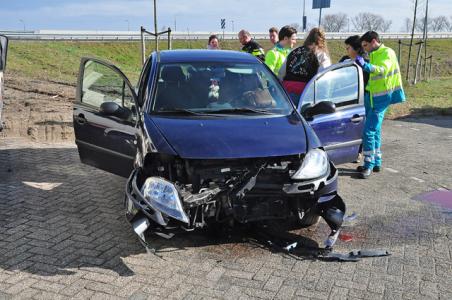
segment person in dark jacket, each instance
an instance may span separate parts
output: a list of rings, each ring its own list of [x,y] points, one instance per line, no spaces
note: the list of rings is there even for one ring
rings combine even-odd
[[[346,47],[347,55],[345,55],[338,61],[341,62],[350,61],[354,61],[358,55],[364,58],[366,62],[369,62],[368,56],[362,47],[361,40],[359,35],[354,35],[347,38],[344,42]],[[365,104],[364,102],[366,115],[370,110],[370,105],[368,99],[370,99],[368,92],[365,88],[369,80],[369,73],[363,70],[364,91],[365,95]],[[362,156],[362,146],[360,151],[359,158],[354,162],[359,163]],[[364,136],[363,139],[364,141]]]
[[[278,74],[278,76],[282,81],[284,87],[293,102],[297,107],[301,95],[306,85],[318,72],[320,64],[314,51],[306,45],[298,47],[290,52],[286,59]]]
[[[252,40],[251,34],[247,31],[243,29],[238,33],[239,42],[243,45],[242,50],[242,51],[247,52],[255,56],[262,61],[266,60],[265,59],[265,53],[263,48],[253,39]]]
[[[366,60],[364,61],[369,62],[368,57],[361,45],[360,35],[355,35],[347,38],[344,42],[346,46],[347,55],[343,56],[339,61],[340,62],[349,61],[353,61],[355,60],[357,56],[361,56]],[[363,71],[364,87],[367,85],[369,78],[369,73]]]
[[[298,105],[302,94],[307,83],[319,72],[331,65],[331,59],[330,59],[324,31],[320,28],[315,27],[311,29],[302,46],[295,49],[289,54],[286,60],[281,67],[278,76],[282,81],[285,89],[286,89],[295,105]]]

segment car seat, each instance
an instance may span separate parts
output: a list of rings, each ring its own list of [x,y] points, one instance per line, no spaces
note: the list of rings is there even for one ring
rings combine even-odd
[[[168,110],[182,108],[190,108],[188,89],[187,84],[186,77],[181,67],[176,65],[170,65],[168,66],[164,66],[161,72],[161,81],[158,83],[157,94],[155,109],[158,110]]]

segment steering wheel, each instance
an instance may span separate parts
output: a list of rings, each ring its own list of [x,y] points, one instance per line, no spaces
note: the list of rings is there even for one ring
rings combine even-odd
[[[256,100],[257,96],[255,91],[246,91],[242,94],[241,99],[241,104],[247,107],[256,107],[258,106],[256,102]]]

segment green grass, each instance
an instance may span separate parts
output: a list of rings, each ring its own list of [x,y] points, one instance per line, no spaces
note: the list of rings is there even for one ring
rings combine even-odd
[[[132,83],[137,81],[141,68],[141,47],[139,42],[93,42],[71,41],[62,42],[48,41],[35,42],[11,41],[8,56],[8,68],[7,73],[11,72],[32,79],[38,79],[65,82],[75,85],[79,67],[80,58],[84,56],[95,57],[110,61],[119,67],[130,79]],[[433,54],[432,79],[427,82],[423,81],[415,86],[405,85],[408,98],[407,103],[393,107],[388,114],[389,118],[409,114],[428,114],[433,113],[452,114],[452,56],[452,42],[448,40],[429,40],[428,45],[429,55]],[[185,41],[177,40],[173,42],[173,49],[201,49],[206,47],[206,40],[189,40]],[[338,61],[345,52],[343,41],[328,41],[332,62]],[[221,44],[222,49],[238,50],[242,47],[237,40],[223,40]],[[402,47],[401,75],[406,74],[406,64],[408,51],[408,47]],[[386,44],[397,52],[398,46],[397,41],[388,40]],[[270,49],[271,45],[269,41],[259,41],[265,49]],[[413,70],[417,53],[416,49],[412,50],[412,62]],[[154,42],[147,42],[148,55],[154,46]],[[166,49],[167,41],[160,41],[160,49]]]
[[[437,78],[433,80],[419,82],[418,84],[414,86],[405,85],[405,91],[407,95],[407,101],[404,103],[391,106],[387,114],[387,118],[395,118],[410,115],[445,115],[452,116],[452,77],[445,77],[443,78]]]

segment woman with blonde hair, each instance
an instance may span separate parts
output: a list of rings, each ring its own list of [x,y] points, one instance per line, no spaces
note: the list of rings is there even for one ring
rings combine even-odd
[[[309,33],[305,40],[303,45],[295,49],[288,55],[279,72],[278,76],[282,81],[284,87],[288,93],[295,105],[299,104],[300,97],[303,92],[306,85],[318,72],[330,66],[331,62],[326,42],[325,34],[321,28],[313,28]]]
[[[310,48],[316,55],[319,62],[319,71],[323,70],[331,65],[331,60],[330,58],[326,40],[325,33],[322,28],[314,27],[309,33],[304,42],[304,46]]]

